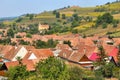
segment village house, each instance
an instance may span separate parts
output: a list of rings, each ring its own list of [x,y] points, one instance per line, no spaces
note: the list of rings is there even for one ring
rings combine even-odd
[[[11,67],[19,66],[20,65],[19,61],[13,61],[9,62],[5,62],[2,66],[0,70],[2,71],[6,71],[4,72],[8,71]],[[31,71],[35,71],[35,65],[34,61],[30,60],[22,60],[22,62],[21,60],[22,64],[26,66],[26,70]]]
[[[58,39],[60,41],[66,40],[70,40],[72,45],[72,47],[70,47],[66,44],[61,43],[56,46],[55,48],[49,49],[34,49],[36,48],[29,46],[31,47],[23,46],[8,46],[10,45],[4,46],[0,46],[0,53],[2,57],[1,62],[17,61],[16,59],[17,57],[21,57],[24,60],[31,60],[35,63],[39,62],[39,61],[47,58],[51,56],[57,56],[65,60],[69,63],[78,64],[76,65],[83,66],[85,68],[90,68],[94,65],[92,63],[96,61],[99,56],[96,54],[99,52],[98,47],[100,45],[102,45],[105,50],[106,54],[109,58],[110,59],[114,59],[112,60],[116,62],[114,63],[117,63],[118,51],[117,45],[120,43],[119,40],[120,39],[110,39],[106,37],[100,37],[102,38],[96,37],[89,37],[83,38],[79,35],[76,35],[70,34],[68,35],[63,35],[65,36],[59,35],[48,35],[42,36],[36,35],[32,36],[37,40],[43,40],[43,38],[46,42],[49,39],[57,40]],[[30,41],[35,39],[29,39]],[[113,42],[113,44],[110,43]],[[27,40],[26,38],[25,40]]]
[[[18,46],[4,45],[0,45],[0,54],[3,62],[14,61],[16,61],[16,58],[19,57],[23,58],[28,52],[30,49],[36,49],[32,46]]]
[[[44,30],[48,30],[49,29],[49,25],[45,24],[40,24],[39,22],[38,29],[39,31]]]
[[[3,56],[2,56],[0,60],[2,63],[1,62],[2,66],[0,69],[1,72],[3,73],[9,70],[11,68],[9,67],[14,67],[20,65],[19,60],[18,62],[17,57],[20,57],[22,61],[22,64],[25,65],[26,65],[26,69],[29,71],[35,71],[35,65],[40,61],[48,58],[49,57],[55,56],[54,55],[51,49],[36,49],[32,46],[17,46],[19,47],[15,46],[0,46],[0,50],[1,50]],[[6,47],[8,50],[8,51],[4,48]]]
[[[96,60],[101,57],[98,56],[99,51],[98,46],[101,46],[99,45],[103,46],[103,47],[105,51],[105,53],[108,57],[105,58],[106,62],[112,62],[116,65],[117,65],[118,59],[118,54],[119,56],[118,51],[119,51],[117,46],[120,44],[119,39],[113,39],[115,38],[111,39],[107,37],[100,37],[102,38],[96,37],[89,37],[85,38],[79,37],[74,41],[72,41],[72,45],[73,44],[77,41],[77,45],[76,43],[72,48],[72,50],[69,50],[69,48],[63,47],[64,48],[58,47],[56,48],[59,49],[61,48],[61,51],[60,51],[58,56],[63,59],[69,62],[70,63],[79,64],[80,66],[87,67],[87,68],[91,66],[91,67],[93,66],[92,63],[96,61],[98,61]],[[84,65],[86,66],[83,66]]]
[[[11,61],[17,61],[17,59],[15,58],[19,57],[23,58],[27,53],[28,52],[26,48],[23,46],[17,46],[19,47],[15,46],[12,46],[12,47],[8,52],[6,48],[7,53],[6,51],[6,53],[2,53],[3,57],[4,60]]]
[[[59,53],[59,57],[60,57],[65,60],[66,60],[71,63],[78,64],[79,66],[83,66],[85,68],[89,68],[93,67],[92,61],[88,58],[90,55],[91,53],[92,55],[92,53],[95,49],[95,47],[94,46],[82,45],[84,46],[79,45],[81,46],[77,49],[71,50],[65,49],[61,49],[63,50]]]
[[[107,57],[105,58],[106,62],[113,62],[116,66],[118,62],[118,56],[119,56],[119,47],[118,46],[119,44],[118,44],[119,42],[117,42],[119,39],[114,39],[114,38],[113,39],[110,39],[105,37],[104,38],[100,38],[99,41],[97,44],[102,45],[104,50],[105,50],[105,53]],[[97,61],[97,59],[99,59],[100,58],[98,54],[99,54],[99,50],[98,49],[95,52],[92,53],[91,56],[89,57],[90,60],[92,60],[92,61]],[[100,43],[99,43],[100,42]],[[118,44],[118,45],[117,44]]]
[[[29,52],[24,56],[23,60],[34,60],[35,62],[36,63],[37,63],[42,60],[46,59],[51,56],[54,56],[53,52],[51,51],[53,50],[47,49],[33,49],[29,50]]]

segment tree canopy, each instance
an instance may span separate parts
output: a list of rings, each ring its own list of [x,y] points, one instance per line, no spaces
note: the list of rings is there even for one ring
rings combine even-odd
[[[44,61],[39,62],[36,68],[37,68],[37,75],[43,79],[44,80],[69,80],[69,74],[67,70],[67,67],[62,60],[61,60],[57,58],[51,57],[49,58]]]
[[[108,23],[108,24],[113,22],[113,16],[109,13],[105,13],[101,16],[98,16],[96,22],[96,24],[100,24],[99,25],[103,23]]]

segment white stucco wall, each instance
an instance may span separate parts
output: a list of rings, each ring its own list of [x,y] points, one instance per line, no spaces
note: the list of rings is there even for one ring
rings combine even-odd
[[[34,54],[33,52],[28,59],[30,60],[31,59],[37,59],[37,58]]]
[[[23,58],[27,53],[28,52],[24,47],[20,47],[22,48],[20,49],[12,60],[12,61],[16,61],[16,58],[19,57]]]

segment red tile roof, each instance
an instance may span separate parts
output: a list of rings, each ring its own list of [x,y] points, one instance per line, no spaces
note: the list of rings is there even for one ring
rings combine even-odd
[[[65,58],[65,59],[76,62],[80,62],[82,60],[80,59],[84,60],[85,59],[81,59],[85,56],[86,56],[87,60],[90,61],[87,56],[85,52],[83,51],[85,50],[77,50],[73,51],[67,50],[62,50],[59,55],[59,57]]]
[[[24,46],[28,51],[32,49],[35,49],[35,47],[33,46],[24,45]]]
[[[6,45],[4,46],[2,45],[0,49],[0,54],[5,55],[14,47],[10,45]]]
[[[20,49],[23,47],[21,46],[17,46],[19,47],[13,47],[8,53],[4,55],[4,59],[5,58],[9,60],[12,60]]]
[[[31,49],[26,55],[23,59],[27,60],[31,55],[32,53],[36,56],[38,60],[45,59],[51,56],[54,56],[52,51],[49,49]]]
[[[95,61],[99,58],[98,54],[96,53],[92,53],[92,54],[89,58],[90,60]]]
[[[67,49],[70,50],[71,48],[66,44],[57,44],[56,49],[61,49],[59,50],[63,49]]]
[[[63,49],[59,54],[58,56],[64,58],[68,59],[72,52],[72,51],[67,49]]]
[[[112,56],[116,62],[118,61],[117,56],[118,58],[118,48],[114,48],[108,55],[108,56]]]
[[[35,69],[35,65],[32,60],[24,60],[22,61],[23,65],[26,65],[26,69],[29,71],[34,71]],[[8,70],[11,68],[9,67],[14,67],[19,65],[19,62],[17,61],[14,61],[10,62],[5,62],[5,64]]]

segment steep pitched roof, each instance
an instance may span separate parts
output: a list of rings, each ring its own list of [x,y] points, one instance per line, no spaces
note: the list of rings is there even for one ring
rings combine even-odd
[[[114,48],[108,55],[108,56],[112,56],[116,62],[118,61],[117,56],[118,58],[118,48]]]
[[[59,50],[63,49],[67,49],[70,50],[71,48],[66,44],[57,44],[56,49],[61,49]]]
[[[86,54],[82,53],[75,51],[76,52],[73,51],[69,57],[68,59],[72,61],[78,62],[82,59],[81,58]]]
[[[5,58],[9,60],[12,60],[17,53],[22,47],[23,46],[18,46],[20,47],[13,47],[8,53],[4,55],[4,59]]]
[[[68,59],[72,52],[71,50],[66,49],[62,49],[62,50],[59,54],[58,56],[64,58]]]
[[[14,47],[10,45],[4,45],[6,46],[1,45],[0,52],[0,54],[5,55]]]
[[[76,62],[80,62],[82,60],[80,59],[84,60],[82,58],[85,56],[86,57],[88,61],[90,61],[84,51],[85,50],[80,50],[76,51],[78,50],[74,51],[66,50],[62,50],[59,55],[59,57],[65,58],[65,59]],[[86,60],[86,59],[85,58],[85,60]]]
[[[51,56],[54,56],[53,52],[49,49],[31,49],[26,55],[23,59],[29,59],[29,57],[33,54],[38,58],[36,59],[42,60],[40,59],[45,59]]]
[[[34,71],[35,69],[35,65],[33,61],[31,60],[24,60],[22,61],[23,65],[26,65],[26,69],[29,71]],[[19,62],[17,61],[13,61],[11,62],[5,62],[5,65],[9,71],[10,67],[14,67],[19,65]]]
[[[24,46],[20,46],[16,47],[14,46],[12,49],[3,56],[4,58],[10,60],[14,59],[18,52],[22,49],[26,49]],[[25,54],[20,56],[22,57],[21,58],[23,58],[24,55],[28,52],[27,51],[27,50],[24,52],[20,52],[23,54]],[[19,55],[21,54],[17,54]]]
[[[28,51],[32,49],[35,49],[35,47],[33,46],[24,45],[24,46]]]
[[[103,47],[106,53],[107,54],[111,52],[115,47],[114,45],[103,44]]]
[[[99,58],[98,54],[96,53],[92,53],[92,54],[89,58],[90,60],[95,61]]]

